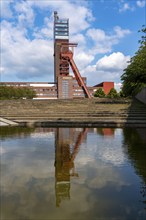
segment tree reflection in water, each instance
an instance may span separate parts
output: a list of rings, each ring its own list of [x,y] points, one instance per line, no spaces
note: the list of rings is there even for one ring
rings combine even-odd
[[[124,139],[124,147],[127,151],[128,158],[131,160],[133,166],[134,166],[136,173],[140,176],[142,180],[140,192],[142,194],[143,200],[142,202],[145,204],[145,210],[146,208],[146,134],[146,129],[142,128],[143,129],[137,128],[138,129],[132,128],[125,128],[123,129]]]
[[[7,127],[3,126],[5,127],[0,127],[0,137],[2,140],[9,137],[9,138],[24,137],[30,136],[31,133],[35,131],[35,128],[31,127],[19,127],[15,126],[17,127],[5,126]]]

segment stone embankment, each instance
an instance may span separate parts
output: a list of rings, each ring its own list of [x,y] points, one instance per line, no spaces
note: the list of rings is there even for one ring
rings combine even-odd
[[[122,127],[126,126],[135,127],[146,127],[146,105],[142,103],[135,100],[126,99],[111,100],[113,99],[97,99],[67,100],[0,100],[0,117],[4,119],[9,120],[22,126],[47,126],[51,127],[56,126],[66,126],[70,127],[74,126],[83,127],[81,126],[96,127]]]

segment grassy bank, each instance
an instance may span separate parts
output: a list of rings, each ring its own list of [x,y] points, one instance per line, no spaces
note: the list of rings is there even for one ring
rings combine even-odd
[[[0,100],[1,117],[17,122],[22,125],[31,124],[37,126],[42,126],[63,125],[68,126],[79,125],[110,126],[110,125],[119,127],[127,125],[128,126],[133,124],[141,126],[146,126],[146,105],[143,104],[135,100],[127,99],[111,99],[103,98],[105,99],[96,98],[89,100],[90,99],[74,100]]]

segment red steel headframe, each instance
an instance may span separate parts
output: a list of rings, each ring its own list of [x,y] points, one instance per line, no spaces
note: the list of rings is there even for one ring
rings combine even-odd
[[[77,44],[75,43],[69,43],[65,42],[67,43],[62,43],[61,46],[61,52],[60,56],[61,60],[61,66],[60,73],[64,74],[66,73],[66,69],[67,63],[69,63],[71,67],[76,79],[78,83],[78,85],[82,87],[85,93],[88,98],[91,98],[91,96],[84,81],[83,80],[77,67],[73,59],[73,51],[74,47],[77,47]]]

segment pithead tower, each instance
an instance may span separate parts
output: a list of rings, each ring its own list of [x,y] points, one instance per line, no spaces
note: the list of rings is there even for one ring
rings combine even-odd
[[[62,60],[60,58],[61,51],[61,47],[62,43],[68,43],[69,41],[69,19],[59,19],[57,12],[55,10],[54,15],[54,79],[56,83],[58,81],[58,77],[62,75],[69,75],[69,63],[66,61],[62,62]]]
[[[83,90],[85,97],[91,98],[91,96],[82,77],[81,76],[77,67],[73,59],[73,49],[78,45],[75,43],[70,43],[69,40],[69,19],[60,19],[58,16],[57,12],[55,10],[54,15],[54,80],[57,84],[57,93],[58,98],[73,98],[73,78],[69,73],[69,66],[70,66],[77,82],[79,87]]]

